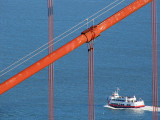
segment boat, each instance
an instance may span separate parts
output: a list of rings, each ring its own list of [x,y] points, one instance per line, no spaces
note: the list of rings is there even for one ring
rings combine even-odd
[[[140,98],[138,101],[135,96],[135,95],[132,97],[123,96],[119,96],[118,91],[120,90],[118,87],[116,91],[112,93],[112,96],[110,96],[107,98],[108,102],[108,105],[115,108],[138,108],[145,107],[144,101]]]

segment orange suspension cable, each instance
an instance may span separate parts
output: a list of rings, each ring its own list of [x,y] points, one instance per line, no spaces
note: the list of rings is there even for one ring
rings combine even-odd
[[[136,11],[145,5],[152,1],[153,0],[136,0],[134,2],[122,9],[118,12],[111,16],[95,26],[94,30],[89,29],[84,32],[80,35],[74,39],[56,50],[30,66],[18,73],[4,82],[0,84],[0,95],[4,93],[10,89],[14,87],[23,81],[41,70],[57,60],[74,50],[85,43],[90,41],[93,40],[93,37],[91,37],[94,31],[94,34],[94,38],[98,37],[100,34],[101,33],[117,23],[128,16]]]

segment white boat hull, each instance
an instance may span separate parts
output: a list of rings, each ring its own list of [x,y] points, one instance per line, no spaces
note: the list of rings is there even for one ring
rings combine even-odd
[[[109,104],[109,106],[117,108],[138,108],[145,107],[145,105],[133,106],[129,106],[121,105],[117,105]]]
[[[112,95],[111,97],[110,95],[108,99],[107,97],[108,103],[108,105],[112,107],[119,108],[136,108],[145,107],[144,101],[141,99],[137,100],[135,96],[131,97],[124,96],[126,97],[122,96],[119,96],[118,92],[118,88],[117,91],[115,91]]]

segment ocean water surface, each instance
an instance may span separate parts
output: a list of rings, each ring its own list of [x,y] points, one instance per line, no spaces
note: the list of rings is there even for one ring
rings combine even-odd
[[[95,116],[96,120],[151,120],[153,112],[151,111],[152,105],[152,56],[151,23],[151,4],[148,4],[139,10],[104,32],[95,41]],[[48,17],[47,0],[0,0],[0,71],[31,52],[48,42]],[[88,70],[88,59],[87,44],[85,44],[57,61],[54,63],[55,67],[55,88],[55,120],[83,120],[88,119]],[[0,96],[0,120],[47,120],[49,115],[49,108],[48,67],[39,72],[18,85]],[[84,20],[101,9],[113,2],[113,0],[54,0],[54,37],[58,36],[75,25]],[[130,109],[112,109],[104,106],[107,104],[107,98],[117,87],[121,88],[119,94],[123,96],[131,96],[136,95],[137,98],[142,98],[145,102],[147,108],[142,110]],[[0,84],[6,80],[48,54],[46,49],[45,51],[8,73],[0,78]],[[135,0],[127,0],[115,7],[100,17],[94,20],[94,24],[97,24],[134,1]],[[79,35],[88,27],[85,26],[54,45],[55,50]],[[159,13],[157,17],[158,35],[158,40],[160,37],[159,30],[160,26]],[[160,67],[159,61],[160,57],[160,53],[159,49],[160,43],[158,42],[158,71]],[[157,0],[157,11],[160,11],[160,2]],[[158,72],[158,81],[160,77]],[[93,25],[92,21],[89,26]],[[160,86],[160,81],[157,85]]]

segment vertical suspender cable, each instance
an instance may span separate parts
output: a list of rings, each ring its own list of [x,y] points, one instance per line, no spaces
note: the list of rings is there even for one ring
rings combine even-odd
[[[50,63],[50,72],[49,70],[50,74],[50,87],[51,85],[50,90],[50,97],[51,95],[50,99],[51,105],[50,103],[51,107],[50,105],[51,109],[50,113],[51,113],[50,119],[52,120],[52,65]],[[50,19],[49,17],[50,21],[50,48],[49,46],[50,50],[50,51],[49,55],[51,52],[51,41],[52,37],[51,24],[51,0],[50,1]]]
[[[95,109],[94,96],[94,46],[95,36],[92,41],[93,42],[92,47],[93,45],[92,49],[93,47],[92,52],[92,64],[93,78],[93,120],[95,120]],[[94,25],[94,18],[93,20],[93,27]],[[94,31],[94,27],[93,30]],[[93,33],[94,33],[95,32],[93,32]]]
[[[93,75],[92,70],[92,40],[90,43],[90,81],[91,91],[90,89],[91,97],[91,120],[93,120],[93,95],[92,90],[93,92],[92,87],[93,89],[92,82],[93,82],[92,75]]]
[[[158,120],[158,87],[157,74],[157,13],[156,0],[155,1],[155,51],[156,51],[155,55],[156,53],[155,60],[156,58],[155,63],[156,61],[155,65],[156,69],[155,67],[155,73],[156,77],[155,75],[156,84],[155,82],[156,86],[156,110],[157,114],[156,112],[157,117],[156,115],[157,120]]]
[[[154,0],[152,2],[152,7],[151,5],[152,9],[152,88],[153,102],[153,120],[155,119],[155,114],[154,116],[155,112],[154,113],[155,109],[155,84],[154,71]]]
[[[93,103],[92,105],[92,55],[91,51],[92,47],[92,43],[90,41],[88,44],[87,42],[88,50],[88,89],[89,103],[89,120],[93,120],[93,116],[92,107]]]
[[[151,4],[151,8],[152,24],[152,86],[153,102],[153,118],[154,120],[158,120],[158,88],[157,73],[157,20],[156,5],[156,0],[152,0]]]
[[[49,1],[51,2],[50,7],[50,33],[51,37],[50,42],[50,53],[54,52],[53,51],[53,0]],[[54,118],[54,104],[53,106],[54,96],[53,90],[54,88],[54,80],[53,76],[54,78],[53,73],[53,63],[49,66],[51,66],[51,72],[50,70],[51,74],[50,72],[51,76],[51,119],[53,120]]]
[[[48,54],[50,54],[50,43],[49,45],[50,41],[50,0],[47,0],[48,6]],[[50,91],[51,87],[50,84],[51,86],[50,79],[50,64],[48,67],[48,72],[49,86],[49,120],[51,120],[51,116],[50,118],[51,114],[51,106],[50,108],[51,104],[50,98],[51,100]]]
[[[52,112],[53,116],[53,120],[54,120],[54,63],[50,64],[52,65],[52,98],[53,96],[52,105],[53,109]],[[51,9],[52,7],[51,13],[52,11],[52,41],[51,39],[52,43],[51,42],[52,45],[52,52],[51,53],[54,51],[53,48],[54,50],[53,45],[53,41],[54,43],[53,38],[53,0],[52,1],[52,5]]]
[[[54,118],[54,67],[53,63],[49,65],[48,75],[49,77],[48,76],[49,80],[49,120],[53,120]],[[53,52],[53,0],[49,0],[47,1],[48,3],[48,54],[49,54]]]
[[[94,32],[92,34],[92,36],[93,40],[87,43],[88,49],[88,88],[89,104],[89,120],[95,120],[95,109],[94,105],[95,107],[94,98],[94,39],[95,35]],[[92,31],[93,31],[94,31],[94,26],[93,24]],[[94,24],[94,19],[93,22]]]
[[[90,117],[90,53],[89,49],[90,51],[90,47],[89,43],[87,43],[88,49],[88,90],[89,104],[89,120],[91,120]]]
[[[156,31],[155,30],[156,30],[155,25],[156,27],[155,18],[155,0],[154,1],[154,8],[153,6],[154,11],[154,95],[155,99],[154,97],[155,105],[154,104],[155,109],[155,120],[156,120],[157,116],[156,118],[156,73],[155,68],[156,70],[155,62],[156,64],[155,55],[156,57],[155,52],[155,46],[156,42],[155,44],[156,40],[155,42]]]
[[[155,80],[156,82],[155,77],[155,0],[154,1],[154,6],[153,7],[154,11],[153,15],[154,13],[153,17],[154,15],[154,24],[153,22],[154,28],[154,33],[153,31],[154,36],[153,34],[154,40],[154,44],[153,42],[154,46],[154,68],[153,66],[154,70],[154,105],[155,113],[154,111],[155,120],[156,120],[156,86],[155,82],[156,84]]]
[[[156,91],[155,89],[156,93],[156,116],[157,120],[158,120],[158,87],[157,74],[157,13],[156,0],[155,1],[155,55],[156,53],[155,58],[155,63],[156,61],[155,66],[155,77]]]
[[[154,12],[153,7],[153,2],[155,1],[152,1],[151,4],[151,21],[152,25],[151,23],[152,29],[152,95],[153,109],[153,120],[154,120],[154,79],[153,72],[154,74],[153,69],[153,53],[154,55],[153,50],[153,29],[154,31],[153,26],[153,19],[154,21],[153,16],[153,10]]]
[[[51,73],[52,77],[51,75],[52,80],[51,78],[52,84],[52,90],[51,88],[52,94],[52,120],[54,120],[54,65],[52,62],[51,67]],[[53,0],[51,0],[51,37],[52,35],[51,40],[51,54],[53,51]]]
[[[90,97],[90,86],[91,88],[90,83],[90,43],[87,43],[88,51],[88,90],[89,104],[89,120],[91,120],[91,115],[90,111],[91,111],[90,107],[91,105],[90,100],[91,102]],[[87,20],[87,29],[88,27],[88,18]]]

